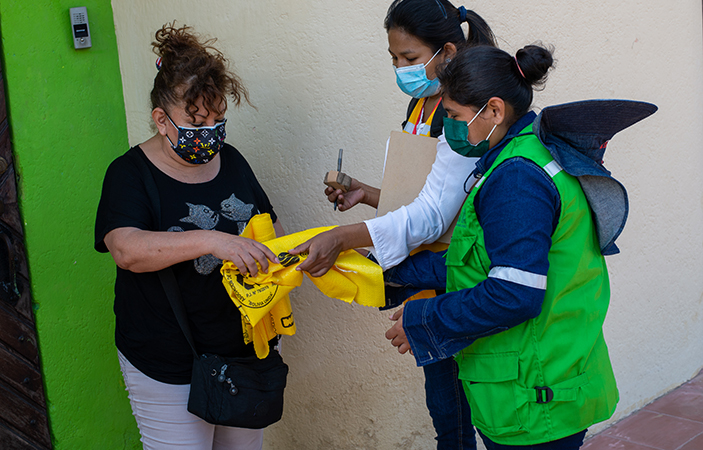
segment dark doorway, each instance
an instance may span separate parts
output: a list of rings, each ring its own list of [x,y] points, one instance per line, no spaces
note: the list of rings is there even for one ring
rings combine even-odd
[[[16,180],[5,99],[4,69],[0,65],[0,449],[7,450],[34,449],[52,449],[41,370],[26,258],[22,223],[17,203]]]

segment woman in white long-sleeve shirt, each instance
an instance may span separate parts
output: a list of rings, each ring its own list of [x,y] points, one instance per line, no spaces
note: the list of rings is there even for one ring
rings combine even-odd
[[[437,144],[437,155],[423,188],[416,199],[410,204],[376,218],[365,221],[364,223],[374,247],[374,255],[384,270],[394,267],[405,259],[411,251],[423,244],[433,243],[446,232],[462,205],[467,195],[465,191],[474,181],[467,176],[473,171],[477,158],[464,157],[451,150],[442,134]],[[341,235],[347,235],[344,230]]]
[[[446,232],[462,205],[471,182],[468,178],[475,166],[476,158],[466,158],[451,150],[442,133],[442,123],[446,113],[442,107],[440,87],[437,77],[438,70],[451,59],[460,47],[480,44],[495,45],[493,34],[481,17],[463,7],[457,8],[446,0],[397,0],[390,6],[385,22],[391,54],[399,88],[412,97],[403,127],[404,132],[439,138],[436,158],[422,191],[412,203],[382,216],[360,223],[338,227],[321,234],[292,250],[294,254],[309,252],[308,258],[297,268],[319,277],[330,269],[341,251],[354,248],[373,246],[376,258],[385,271],[398,264],[420,245],[434,242]],[[451,358],[424,367],[427,405],[436,431],[438,449],[476,449],[476,443],[467,401],[457,377],[458,367]],[[353,179],[350,190],[346,193],[328,188],[325,192],[331,202],[337,201],[339,210],[343,212],[361,202],[377,208],[380,190]],[[466,37],[461,27],[462,22],[468,22],[469,31]]]

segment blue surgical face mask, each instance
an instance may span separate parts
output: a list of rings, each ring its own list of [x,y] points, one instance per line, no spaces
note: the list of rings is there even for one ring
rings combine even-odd
[[[426,64],[420,64],[398,68],[395,68],[397,84],[402,91],[414,98],[419,98],[430,97],[437,94],[440,90],[440,83],[437,77],[431,80],[427,78],[426,67],[439,53],[442,49],[440,48]]]

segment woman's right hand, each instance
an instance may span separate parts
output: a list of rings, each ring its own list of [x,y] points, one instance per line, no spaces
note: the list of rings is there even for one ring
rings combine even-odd
[[[350,188],[345,194],[341,189],[335,189],[329,186],[325,190],[325,194],[332,203],[337,201],[339,211],[345,211],[352,208],[359,203],[363,203],[376,208],[378,203],[378,198],[380,194],[380,190],[372,187],[360,182],[352,177]]]
[[[254,240],[222,232],[214,231],[217,233],[213,248],[212,254],[216,257],[223,260],[230,260],[236,266],[240,273],[252,276],[256,276],[260,268],[263,273],[267,273],[269,264],[269,260],[274,263],[279,263],[279,261],[274,253],[267,247],[261,243]]]
[[[354,248],[366,247],[372,245],[372,241],[366,225],[362,223],[340,226],[316,235],[307,241],[290,250],[289,253],[296,255],[308,253],[305,259],[295,270],[304,271],[315,277],[319,277],[328,272],[335,262],[341,252],[347,250]]]
[[[343,237],[342,230],[338,227],[319,234],[289,251],[290,254],[297,255],[303,253],[307,253],[306,259],[295,269],[299,271],[304,271],[315,277],[324,276],[334,264],[341,251],[345,250],[343,243]]]

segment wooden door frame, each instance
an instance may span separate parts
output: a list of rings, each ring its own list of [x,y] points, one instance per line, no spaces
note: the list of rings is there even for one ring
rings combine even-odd
[[[5,95],[4,71],[0,63],[0,447],[4,450],[22,450],[26,449],[41,450],[52,448],[50,429],[41,370],[36,328],[33,310],[22,222],[17,201],[16,178]]]

